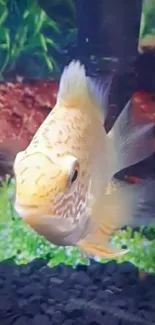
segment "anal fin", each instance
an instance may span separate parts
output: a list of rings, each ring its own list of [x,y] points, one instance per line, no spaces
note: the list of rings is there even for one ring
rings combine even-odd
[[[116,258],[125,254],[128,252],[128,249],[121,249],[113,245],[110,241],[111,237],[118,227],[117,220],[118,219],[114,220],[114,216],[113,213],[114,207],[110,201],[110,200],[107,194],[100,203],[100,207],[96,218],[95,219],[93,215],[89,218],[91,218],[91,226],[89,234],[83,239],[78,242],[77,245],[83,252],[89,256],[97,256],[101,258],[105,258],[108,259],[112,258]],[[96,205],[94,202],[94,207],[95,209]]]

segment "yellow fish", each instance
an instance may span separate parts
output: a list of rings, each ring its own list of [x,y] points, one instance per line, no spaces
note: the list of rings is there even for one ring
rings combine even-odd
[[[18,215],[38,233],[54,244],[67,246],[72,245],[78,247],[89,255],[97,255],[101,257],[113,258],[125,254],[127,250],[119,249],[110,243],[110,238],[115,231],[125,225],[134,223],[133,215],[140,195],[139,187],[114,180],[114,174],[124,168],[136,163],[152,154],[153,150],[153,124],[149,124],[131,128],[129,123],[131,102],[128,103],[118,118],[108,135],[103,126],[106,114],[106,108],[103,112],[103,106],[107,106],[107,101],[110,82],[107,86],[102,89],[86,76],[85,67],[78,61],[72,61],[63,71],[60,81],[56,105],[39,128],[26,150],[18,153],[14,163],[14,170],[16,182],[16,194],[14,206]]]

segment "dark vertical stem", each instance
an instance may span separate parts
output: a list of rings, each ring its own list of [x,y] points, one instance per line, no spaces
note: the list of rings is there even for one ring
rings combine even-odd
[[[135,88],[136,83],[135,72],[135,62],[137,57],[137,53],[142,4],[142,0],[132,0],[128,1],[122,0],[76,0],[77,21],[78,33],[78,56],[85,65],[89,75],[97,75],[104,77],[104,73],[114,73],[114,78],[110,96],[110,104],[109,112],[110,116],[105,125],[107,130],[112,126],[114,120],[112,118],[113,112],[117,116],[127,101],[131,96]]]
[[[138,40],[140,23],[142,4],[142,0],[132,0],[128,1],[122,0],[108,0],[110,1],[102,0],[75,0],[76,6],[77,19],[78,35],[78,50],[79,56],[84,57],[91,55],[101,56],[106,57],[115,57],[122,58],[130,57],[134,56],[137,52],[137,44]]]
[[[151,93],[155,92],[155,55],[154,51],[149,51],[147,52],[142,54],[138,56],[136,63],[136,67],[137,83],[137,91],[144,91],[150,93]]]
[[[76,6],[77,27],[78,29],[77,48],[79,57],[82,61],[88,59],[90,56],[95,54],[96,56],[101,55],[102,55],[102,48],[100,40],[100,26],[99,22],[101,10],[101,6],[102,2],[101,0],[75,0]]]
[[[113,57],[113,56],[124,59],[130,58],[134,57],[137,53],[137,49],[139,34],[140,23],[142,6],[142,0],[133,0],[129,1],[121,0],[115,0],[117,1],[111,0],[107,1],[101,1],[102,5],[102,9],[101,13],[102,17],[100,20],[100,26],[102,41],[103,57],[108,56]]]

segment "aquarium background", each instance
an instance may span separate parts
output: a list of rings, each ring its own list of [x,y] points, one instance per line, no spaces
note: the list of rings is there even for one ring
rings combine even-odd
[[[52,245],[39,236],[14,214],[13,201],[15,185],[12,170],[12,162],[17,152],[26,147],[39,126],[55,103],[58,86],[58,82],[62,69],[71,59],[76,57],[77,44],[76,6],[74,0],[43,0],[0,0],[0,76],[1,80],[0,87],[0,136],[2,143],[2,148],[0,154],[0,173],[1,177],[0,198],[0,261],[8,259],[18,264],[26,263],[38,257],[48,260],[49,265],[53,266],[62,262],[75,266],[78,262],[89,264],[88,258],[80,253],[78,249],[70,247],[64,248]],[[142,270],[155,271],[155,229],[146,227],[134,231],[130,228],[118,231],[112,240],[117,245],[125,245],[130,249],[129,253],[117,260],[118,262],[129,261],[135,264]],[[154,50],[155,44],[155,3],[151,0],[147,0],[143,2],[138,50],[140,54]],[[145,108],[143,115],[147,119],[154,119],[155,103],[150,94],[140,91],[134,94],[135,102],[134,106],[135,116],[142,117],[141,107]],[[129,177],[128,181],[136,181],[136,177]]]

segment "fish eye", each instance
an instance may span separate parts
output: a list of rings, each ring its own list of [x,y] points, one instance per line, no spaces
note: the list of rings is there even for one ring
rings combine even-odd
[[[67,174],[66,177],[67,175],[66,184],[67,188],[69,188],[74,184],[77,179],[79,175],[80,165],[78,159],[76,157],[69,155],[68,156],[67,155],[63,161],[65,164],[67,170]]]
[[[78,176],[78,170],[76,168],[72,176],[71,180],[71,184],[73,184],[77,178]]]

